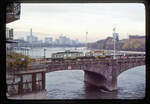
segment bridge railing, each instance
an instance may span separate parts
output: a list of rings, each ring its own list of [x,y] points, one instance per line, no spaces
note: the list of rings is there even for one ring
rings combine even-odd
[[[44,58],[34,58],[30,59],[30,62],[28,66],[28,70],[34,70],[39,69],[46,68],[47,65],[46,64],[48,61]]]
[[[113,57],[107,58],[90,58],[92,59],[88,58],[85,58],[81,57],[83,58],[79,58],[72,60],[63,59],[59,60],[61,59],[56,59],[54,60],[50,58],[46,59],[41,60],[43,61],[39,60],[31,63],[30,64],[29,66],[31,70],[39,69],[44,68],[51,67],[49,66],[54,66],[55,64],[55,66],[59,65],[57,66],[64,65],[69,65],[69,64],[73,65],[77,65],[90,64],[97,64],[102,63],[100,64],[105,63],[110,63],[114,60],[117,60],[118,63],[119,61],[122,62],[133,61],[137,61],[137,59],[141,59],[140,60],[145,58],[145,55],[127,55],[129,56],[118,55],[116,59],[111,58]]]

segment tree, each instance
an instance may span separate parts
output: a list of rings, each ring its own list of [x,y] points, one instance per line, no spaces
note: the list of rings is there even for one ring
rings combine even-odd
[[[16,71],[27,70],[27,69],[29,62],[30,58],[27,56],[16,53],[11,53],[11,54],[6,56],[6,70],[10,72],[12,71]]]

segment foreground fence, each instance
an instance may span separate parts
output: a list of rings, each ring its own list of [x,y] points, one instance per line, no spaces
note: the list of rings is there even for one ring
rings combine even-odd
[[[17,78],[18,79],[14,79],[18,81],[7,82],[7,95],[10,96],[29,93],[40,91],[43,90],[45,90],[45,72],[42,68],[42,70],[31,71],[27,71],[21,72],[16,74]]]

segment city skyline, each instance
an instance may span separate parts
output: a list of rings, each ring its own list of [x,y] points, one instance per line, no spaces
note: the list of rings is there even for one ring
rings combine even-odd
[[[75,44],[82,44],[77,40],[79,39],[72,40],[74,39],[71,39],[68,37],[62,35],[58,37],[58,38],[54,40],[53,38],[49,36],[50,37],[44,37],[44,40],[39,40],[38,37],[37,38],[34,34],[33,36],[32,29],[31,27],[30,32],[30,33],[31,34],[27,35],[26,40],[25,37],[21,37],[17,39],[21,40],[31,43],[37,43],[35,44],[39,43],[37,44],[41,43],[56,44],[61,44],[59,45],[64,44],[72,45]]]
[[[14,37],[17,38],[21,37],[25,37],[30,34],[29,33],[29,29],[33,27],[33,35],[37,36],[40,40],[44,40],[44,37],[51,37],[56,40],[59,36],[63,34],[63,35],[72,39],[77,39],[82,42],[86,42],[86,32],[88,32],[87,41],[90,42],[94,42],[98,40],[103,39],[109,36],[113,37],[112,36],[113,31],[113,27],[116,27],[116,32],[120,34],[119,35],[120,39],[127,38],[129,34],[134,35],[145,35],[145,10],[144,5],[139,3],[113,4],[108,3],[108,4],[103,3],[103,4],[94,3],[86,4],[88,3],[84,4],[22,4],[21,7],[21,15],[20,20],[14,22],[7,25],[9,27],[15,28],[14,29]]]

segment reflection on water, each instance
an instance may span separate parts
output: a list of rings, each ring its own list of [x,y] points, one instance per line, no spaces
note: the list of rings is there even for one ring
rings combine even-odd
[[[137,67],[122,73],[118,78],[118,90],[113,92],[108,92],[91,85],[84,83],[84,72],[81,70],[74,70],[70,71],[70,70],[63,71],[59,71],[47,73],[46,78],[46,91],[47,89],[46,99],[142,99],[145,95],[145,66],[140,66],[142,67]]]

